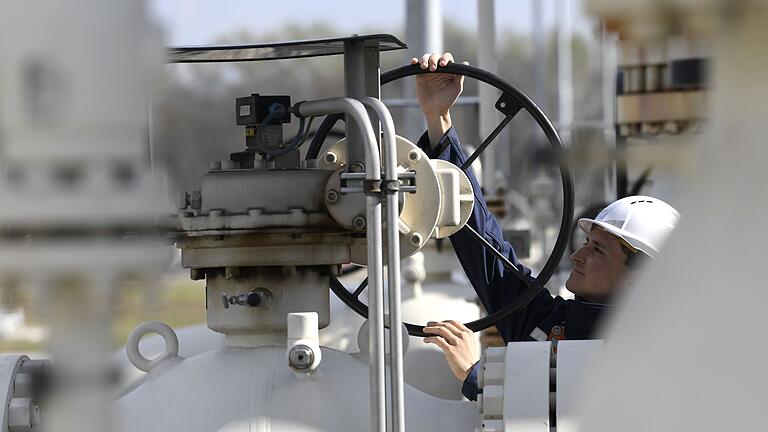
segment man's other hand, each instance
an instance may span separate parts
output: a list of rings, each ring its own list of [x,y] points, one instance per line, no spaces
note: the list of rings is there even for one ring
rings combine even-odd
[[[453,320],[439,322],[431,322],[424,328],[424,332],[436,335],[424,338],[423,342],[434,344],[441,348],[445,356],[450,368],[459,381],[464,381],[474,365],[480,358],[480,350],[473,331],[464,326],[463,324]]]

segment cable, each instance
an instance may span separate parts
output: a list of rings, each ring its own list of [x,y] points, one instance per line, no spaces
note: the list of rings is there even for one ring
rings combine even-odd
[[[339,120],[344,120],[344,114],[331,114],[325,118],[316,132],[309,146],[304,160],[317,159],[324,141],[332,129]]]

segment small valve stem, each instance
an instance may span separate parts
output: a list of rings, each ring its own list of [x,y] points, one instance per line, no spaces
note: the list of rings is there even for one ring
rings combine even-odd
[[[232,305],[236,305],[265,308],[271,306],[272,295],[267,289],[260,288],[248,293],[229,296],[222,292],[221,297],[224,308],[227,309]]]

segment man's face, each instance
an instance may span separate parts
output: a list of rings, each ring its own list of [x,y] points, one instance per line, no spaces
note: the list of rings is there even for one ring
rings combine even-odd
[[[593,226],[592,230],[587,235],[587,240],[584,245],[572,254],[570,258],[573,267],[566,284],[567,289],[577,295],[594,302],[607,302],[622,284],[626,269],[625,265],[626,255],[622,250],[620,240],[597,226]]]

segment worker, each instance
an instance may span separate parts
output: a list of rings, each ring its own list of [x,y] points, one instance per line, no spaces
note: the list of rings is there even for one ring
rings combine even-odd
[[[576,296],[569,301],[559,296],[553,297],[545,288],[524,308],[496,325],[504,341],[542,341],[556,339],[589,339],[595,337],[595,329],[617,293],[632,280],[639,263],[655,257],[663,241],[675,226],[680,216],[674,208],[659,199],[642,196],[630,196],[614,202],[601,211],[595,219],[579,219],[578,226],[587,236],[586,242],[570,256],[572,269],[565,287]],[[440,54],[426,54],[419,59],[414,57],[410,62],[435,73],[425,73],[417,75],[417,96],[427,123],[427,131],[417,144],[433,158],[440,158],[459,166],[466,160],[456,132],[452,127],[450,109],[462,92],[464,76],[442,73],[438,70],[454,60],[450,53]],[[494,313],[512,302],[528,287],[523,281],[504,267],[500,261],[463,229],[450,237],[458,259],[487,312]],[[441,348],[454,375],[463,382],[462,392],[469,400],[475,400],[478,394],[477,377],[480,351],[472,331],[459,322],[458,321],[429,322],[423,331],[433,335],[425,338],[424,342],[434,344]],[[528,275],[531,271],[521,265],[511,245],[503,239],[501,226],[488,209],[476,179],[471,172],[467,172],[475,192],[475,205],[468,224]]]

